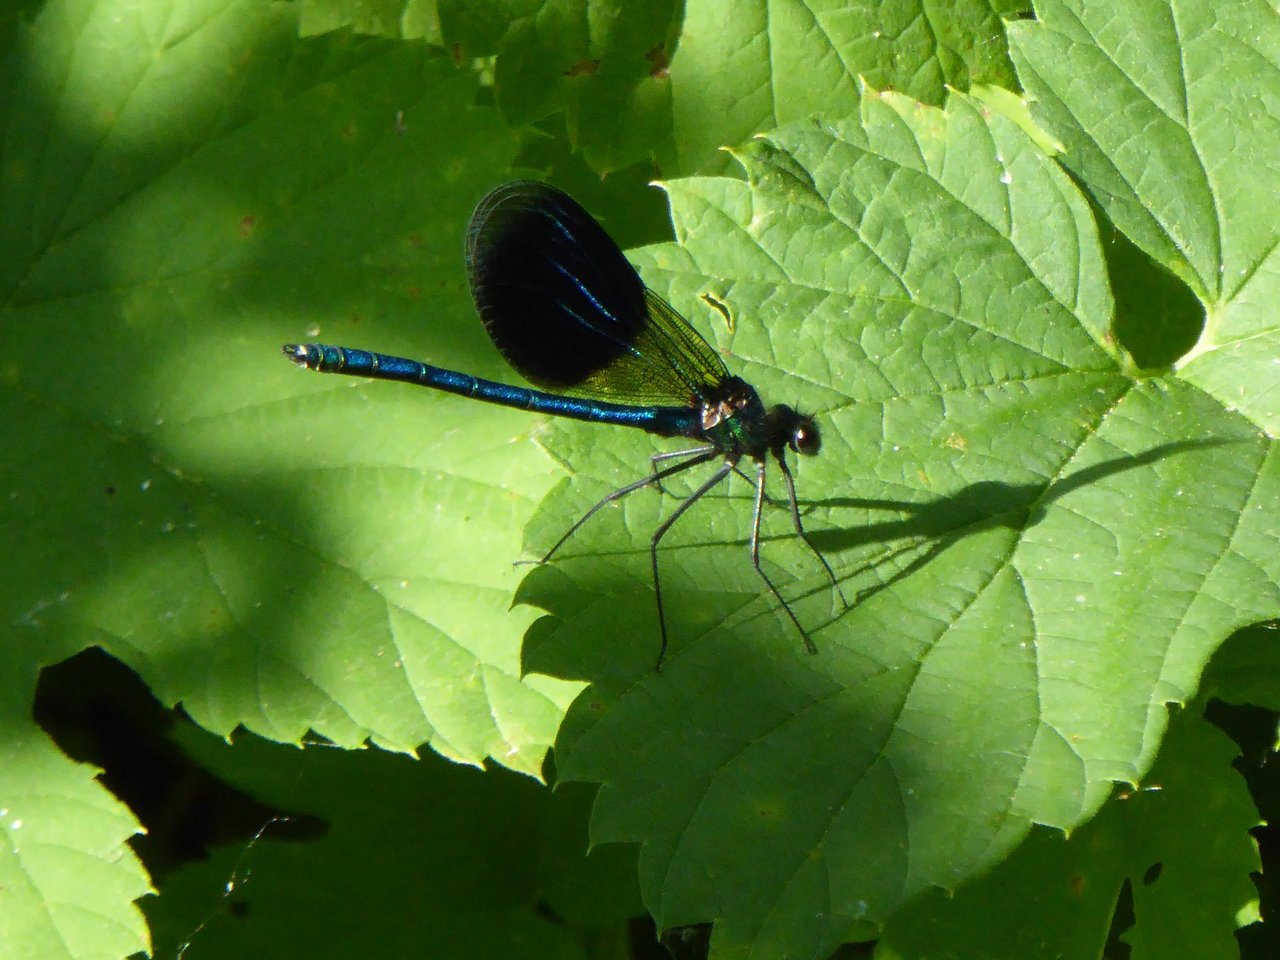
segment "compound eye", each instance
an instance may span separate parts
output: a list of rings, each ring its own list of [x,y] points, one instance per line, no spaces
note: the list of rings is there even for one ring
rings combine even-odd
[[[821,439],[817,426],[810,417],[800,417],[796,423],[789,444],[792,449],[802,455],[813,455],[818,453],[821,447]]]

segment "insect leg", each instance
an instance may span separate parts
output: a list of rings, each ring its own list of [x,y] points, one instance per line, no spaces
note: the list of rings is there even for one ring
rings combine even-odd
[[[704,445],[704,446],[681,450],[664,452],[652,455],[650,459],[652,472],[656,474],[658,470],[658,463],[673,459],[699,456],[717,450],[713,445]],[[672,496],[663,486],[661,482],[657,482],[656,486],[660,494]]]
[[[760,562],[759,539],[761,515],[765,497],[765,481],[767,461],[762,458],[757,463],[757,472],[756,489],[750,546],[751,557],[754,568],[769,588],[800,634],[807,650],[811,654],[817,654],[817,648],[776,586],[763,569]]]
[[[820,562],[825,570],[844,606],[847,610],[849,604],[835,575],[832,568],[823,555],[810,540],[803,528],[799,511],[793,475],[783,456],[776,455],[787,489],[793,523],[797,534]]]
[[[709,478],[677,506],[673,512],[655,531],[651,539],[651,564],[660,628],[661,642],[659,654],[655,669],[660,670],[667,648],[667,630],[662,602],[658,566],[658,546],[661,539],[679,518],[701,497],[727,477],[734,467],[733,462],[726,462]],[[715,454],[711,453],[704,456],[709,457]]]
[[[516,561],[517,565],[525,563],[546,563],[573,534],[599,510],[604,506],[621,498],[634,491],[653,484],[682,471],[706,462],[716,456],[715,448],[707,448],[688,461],[656,471],[648,476],[615,490],[597,502],[564,533],[539,561]]]

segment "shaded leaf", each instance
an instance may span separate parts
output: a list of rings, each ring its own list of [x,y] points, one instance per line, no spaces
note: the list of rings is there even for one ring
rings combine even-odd
[[[280,343],[323,334],[415,350],[434,339],[438,357],[483,370],[500,366],[474,321],[462,274],[461,230],[474,200],[503,175],[517,144],[492,111],[474,107],[476,78],[423,46],[329,36],[301,43],[287,6],[210,0],[194,4],[48,4],[18,33],[6,64],[0,199],[0,324],[7,348],[0,383],[0,533],[14,562],[0,587],[0,619],[9,631],[5,702],[29,704],[38,669],[96,644],[135,669],[166,704],[182,703],[206,728],[224,735],[239,727],[293,742],[313,732],[350,747],[369,740],[408,753],[425,743],[468,764],[494,759],[535,777],[575,685],[519,675],[519,639],[529,618],[507,614],[521,527],[553,475],[534,445],[510,443],[516,432],[537,427],[515,414],[473,418],[468,405],[402,395],[372,417],[360,385],[303,375],[280,357]],[[55,873],[2,885],[11,956],[117,956],[146,947],[134,900],[147,886],[124,841],[136,824],[80,767],[54,756],[28,717],[13,722],[6,776],[11,846],[22,847],[14,820],[55,831],[63,858]],[[111,818],[80,820],[42,800],[40,817],[23,808],[50,786],[77,810],[111,809]]]
[[[1248,833],[1259,821],[1242,779],[1230,766],[1239,750],[1221,732],[1190,711],[1172,720],[1162,753],[1139,789],[1127,791],[1068,839],[1047,830],[1036,830],[1008,861],[952,898],[933,893],[886,930],[876,955],[903,958],[937,956],[941,951],[955,959],[1051,955],[1066,958],[1100,957],[1113,924],[1120,925],[1118,902],[1128,897],[1133,907],[1132,927],[1118,931],[1136,958],[1181,956],[1238,957],[1234,928],[1257,919],[1257,893],[1249,874],[1261,870],[1255,841]]]
[[[380,948],[402,956],[428,950],[438,956],[583,958],[588,935],[621,940],[626,912],[606,926],[606,911],[635,910],[633,855],[614,847],[585,855],[585,836],[562,828],[564,818],[581,823],[585,796],[553,794],[528,779],[507,773],[470,770],[432,758],[419,762],[377,751],[297,750],[242,737],[233,749],[181,728],[178,736],[202,762],[232,784],[280,811],[281,821],[270,823],[249,843],[229,845],[168,879],[164,898],[146,904],[156,932],[157,955],[198,959],[229,955],[351,957],[376,930]],[[577,881],[577,914],[556,893],[566,874]]]

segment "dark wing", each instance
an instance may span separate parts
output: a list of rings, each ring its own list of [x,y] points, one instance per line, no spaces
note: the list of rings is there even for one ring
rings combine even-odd
[[[645,288],[637,273],[605,231],[576,201],[547,184],[517,180],[495,189],[478,204],[467,234],[466,255],[473,296],[484,325],[504,358],[526,379],[544,389],[576,396],[643,405],[686,406],[710,394],[728,372],[718,356],[681,316],[660,297]]]

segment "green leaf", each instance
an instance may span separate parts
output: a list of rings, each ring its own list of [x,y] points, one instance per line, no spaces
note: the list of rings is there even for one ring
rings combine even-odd
[[[593,679],[556,741],[561,776],[603,783],[593,823],[596,840],[640,842],[645,902],[664,928],[716,916],[715,956],[825,956],[862,922],[881,922],[931,886],[952,889],[1009,855],[1035,823],[1070,829],[1092,817],[1117,782],[1138,783],[1151,765],[1166,724],[1166,703],[1187,701],[1209,656],[1230,631],[1280,610],[1276,456],[1257,423],[1176,376],[1140,378],[1112,329],[1106,265],[1086,199],[1017,122],[956,94],[943,113],[887,93],[864,99],[861,122],[795,124],[739,151],[750,183],[710,178],[669,183],[680,246],[651,248],[640,260],[646,278],[684,307],[705,290],[730,305],[734,331],[708,309],[720,348],[765,397],[818,409],[823,454],[797,466],[806,522],[857,603],[842,612],[814,559],[789,534],[785,513],[769,509],[763,557],[821,650],[810,658],[747,564],[750,506],[746,490],[698,506],[664,544],[661,570],[673,645],[661,675],[651,669],[657,646],[646,538],[673,502],[639,493],[577,535],[555,568],[525,582],[521,596],[558,617],[537,629],[525,651],[534,668]],[[552,516],[570,515],[620,478],[621,446],[559,426],[547,442],[576,476],[541,510],[530,539],[545,546]],[[1255,372],[1259,382],[1276,382],[1269,363]]]
[[[7,585],[13,610],[28,610],[41,646],[96,641],[135,667],[211,729],[224,734],[240,724],[279,739],[297,740],[310,729],[350,746],[368,738],[402,751],[428,740],[449,755],[477,763],[488,753],[534,773],[556,724],[566,687],[518,680],[520,621],[501,610],[516,574],[478,558],[518,550],[513,534],[549,481],[537,450],[510,441],[517,414],[472,418],[473,405],[394,390],[372,418],[358,383],[303,375],[280,357],[279,342],[321,335],[411,351],[414,341],[439,341],[434,354],[462,365],[484,337],[468,319],[456,336],[447,325],[468,317],[456,225],[511,153],[491,114],[469,107],[474,81],[420,47],[334,39],[302,44],[292,62],[265,55],[271,44],[289,43],[288,21],[254,15],[229,28],[210,20],[164,64],[170,72],[247,62],[238,86],[182,105],[183,137],[128,149],[130,184],[120,183],[131,126],[152,128],[145,104],[177,93],[171,82],[154,91],[145,76],[132,90],[71,91],[120,101],[86,106],[84,124],[116,110],[106,142],[89,154],[69,152],[60,176],[40,170],[49,185],[78,181],[74,194],[36,197],[71,209],[42,216],[50,236],[12,220],[8,245],[25,272],[15,285],[6,324],[14,351],[6,395],[11,495],[6,522],[15,540],[43,544],[24,576]],[[460,425],[406,442],[401,420],[467,425],[467,455],[450,456]],[[101,16],[58,38],[87,45],[118,28]],[[513,697],[543,704],[541,730],[524,708],[505,720],[499,704]],[[467,178],[441,142],[470,142]],[[425,674],[417,663],[425,649],[453,668]],[[13,137],[12,168],[25,169],[20,146],[36,138]],[[432,500],[446,495],[456,507],[442,512]]]
[[[964,89],[977,82],[1015,86],[1001,19],[1023,11],[1024,3],[969,0],[942,8],[915,0],[875,3],[813,2],[783,5],[757,2],[688,2],[680,9],[668,0],[628,4],[611,0],[445,0],[439,5],[443,38],[463,57],[495,56],[494,94],[507,119],[523,124],[564,112],[572,145],[602,176],[647,159],[669,174],[722,169],[729,164],[718,150],[794,119],[815,115],[846,116],[856,103],[861,79],[940,104],[948,86]]]
[[[412,39],[420,38],[439,45],[441,38],[436,0],[302,0],[299,4],[299,34],[305,37],[347,28],[362,34],[392,38]]]
[[[651,158],[670,166],[671,100],[667,69],[675,26],[676,6],[673,0],[651,0],[641,3],[600,0],[443,0],[440,13],[445,42],[455,45],[460,56],[494,56],[493,95],[508,122],[526,125],[563,111],[571,144],[601,176]]]
[[[781,4],[760,0],[739,0],[728,4],[714,0],[690,0],[671,74],[675,129],[680,170],[689,173],[728,167],[727,159],[716,157],[716,150],[792,121],[813,116],[832,118],[851,115],[856,109],[862,79],[877,88],[890,88],[927,103],[941,104],[947,88],[967,89],[974,82],[1016,87],[1001,20],[1023,4],[968,0],[941,5],[915,0],[841,2],[826,0]]]
[[[1113,11],[1114,27],[1056,5],[1011,33],[1032,107],[989,89],[943,102],[943,86],[983,77],[1012,90],[999,16],[1017,13],[1013,0],[968,11],[959,31],[917,8],[783,9],[721,21],[691,5],[669,85],[643,54],[663,6],[486,7],[497,25],[440,18],[442,49],[328,33],[343,22],[389,35],[434,36],[433,5],[404,5],[424,27],[381,26],[398,4],[52,1],[12,33],[0,100],[0,331],[0,533],[12,559],[0,589],[0,619],[8,628],[6,796],[29,798],[2,825],[14,856],[0,889],[5,955],[114,956],[147,946],[132,900],[147,886],[124,840],[138,825],[79,767],[53,753],[26,715],[39,668],[99,644],[212,732],[417,750],[534,774],[581,679],[592,682],[557,739],[561,773],[600,786],[592,838],[639,842],[645,903],[664,925],[716,919],[715,955],[813,957],[903,923],[934,887],[957,890],[1054,826],[1081,832],[1119,780],[1149,783],[1170,703],[1188,700],[1210,655],[1231,631],[1279,616],[1274,303],[1276,26],[1263,6],[1234,3],[1213,24],[1178,3]],[[679,243],[638,252],[639,267],[765,396],[817,414],[824,452],[795,463],[805,523],[855,603],[847,612],[777,502],[765,509],[762,561],[821,650],[812,658],[749,564],[751,487],[734,477],[674,527],[659,554],[672,646],[663,674],[652,672],[658,644],[648,538],[699,477],[601,509],[551,564],[522,579],[509,560],[541,555],[601,494],[645,474],[645,456],[673,443],[289,368],[278,344],[321,337],[509,380],[466,296],[460,248],[469,210],[536,135],[510,125],[557,112],[600,168],[649,152],[695,165],[729,142],[749,178],[669,181]],[[556,827],[466,789],[442,821],[458,828],[443,862],[472,854],[463,807],[496,832],[511,815],[550,848],[536,892],[559,916],[609,925],[631,905],[564,854],[579,820]],[[1242,805],[1178,862],[1228,861],[1186,941],[1213,945],[1248,915]],[[359,763],[326,777],[318,797],[344,839],[374,839],[360,794],[375,778]],[[1269,648],[1254,647],[1212,684],[1239,699],[1270,698]],[[582,195],[617,237],[642,235],[622,184],[615,177]],[[477,914],[476,940],[508,956],[494,917],[511,917],[551,952],[565,942],[521,908]],[[1145,943],[1191,888],[1160,876],[1129,940]],[[1175,746],[1194,780],[1225,797],[1224,751]],[[266,880],[263,926],[307,876],[301,857]],[[417,882],[409,844],[378,890]],[[1044,912],[1026,921],[1027,943],[1048,943],[1062,931]],[[519,645],[533,612],[507,609],[518,583],[521,597],[550,611]],[[1093,867],[1147,879],[1137,854],[1120,866],[1097,850]],[[340,881],[307,894],[324,907],[354,893]],[[204,916],[199,911],[156,934],[178,943]],[[378,788],[375,819],[412,791]],[[159,880],[163,900],[185,890],[186,875]],[[489,78],[464,58],[499,53]],[[916,96],[858,91],[857,77]],[[203,882],[232,877],[229,853]]]
[[[1280,93],[1274,80],[1280,49],[1274,5],[1259,0],[1207,5],[1190,0],[1126,6],[1119,13],[1107,6],[1058,1],[1036,5],[1041,24],[1019,24],[1010,35],[1025,88],[1037,99],[1036,111],[1066,144],[1064,162],[1083,183],[1105,213],[1140,249],[1183,281],[1203,305],[1199,341],[1177,362],[1181,376],[1274,434],[1280,425],[1275,375],[1257,375],[1280,354],[1280,328],[1273,305],[1280,299],[1280,231],[1273,217],[1259,214],[1274,205],[1280,133]]]
[[[151,947],[141,912],[129,902],[151,892],[145,873],[134,859],[124,853],[124,842],[140,829],[127,809],[93,780],[99,771],[70,761],[30,725],[29,711],[6,710],[0,741],[0,767],[4,772],[3,796],[0,800],[0,954],[6,957],[75,958],[116,958]],[[7,704],[26,703],[11,696]]]

